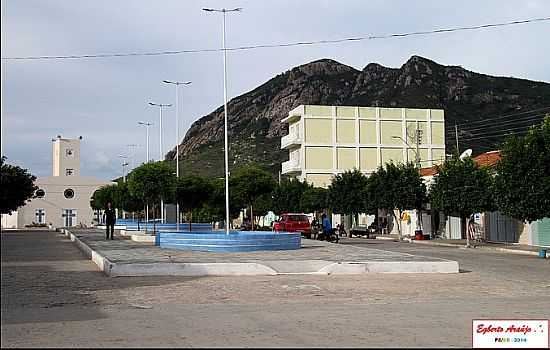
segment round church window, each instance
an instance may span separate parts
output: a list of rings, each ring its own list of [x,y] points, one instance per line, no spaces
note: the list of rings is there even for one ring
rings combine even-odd
[[[45,191],[43,189],[39,189],[35,192],[35,196],[38,198],[43,198],[45,195]]]
[[[74,193],[73,189],[66,189],[64,192],[64,194],[65,198],[70,199],[74,197]]]

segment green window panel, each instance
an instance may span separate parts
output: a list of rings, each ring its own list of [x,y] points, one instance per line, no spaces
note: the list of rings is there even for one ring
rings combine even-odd
[[[320,187],[327,188],[330,184],[332,180],[333,175],[329,174],[307,174],[306,177],[306,181],[311,184],[312,184],[316,187]]]
[[[432,144],[437,145],[443,145],[445,144],[444,139],[444,123],[442,122],[432,122],[431,125],[431,132]]]
[[[354,168],[357,168],[356,159],[356,149],[354,148],[337,148],[337,168],[341,170],[350,170]]]
[[[403,141],[398,138],[393,138],[393,136],[402,137],[402,123],[399,121],[380,121],[381,139],[381,144],[397,145],[401,145]]]
[[[385,148],[381,149],[381,160],[382,164],[385,164],[393,161],[395,163],[403,163],[403,150],[401,149],[390,149],[388,148],[384,149]]]
[[[342,144],[353,144],[356,142],[355,131],[355,120],[336,120],[337,138],[337,143]]]
[[[378,165],[377,149],[375,148],[360,148],[360,169],[363,171],[372,171],[377,169]]]
[[[427,116],[428,110],[424,109],[406,109],[405,114],[406,112],[406,119],[426,120],[427,118]]]
[[[376,121],[366,120],[360,120],[359,122],[360,134],[359,136],[360,138],[359,142],[362,144],[377,144],[376,129]]]
[[[351,118],[355,118],[355,115],[356,107],[341,106],[337,106],[339,107],[336,107],[336,116],[339,117]]]
[[[376,117],[376,108],[374,107],[360,107],[359,110],[359,117],[362,118],[370,118],[375,119]]]
[[[304,122],[305,122],[305,138],[306,142],[311,143],[332,144],[332,119],[318,119],[306,118]]]
[[[331,170],[333,167],[333,151],[331,147],[306,147],[305,157],[306,159],[306,169],[316,169]]]
[[[322,106],[306,105],[305,108],[305,114],[309,116],[332,116],[332,107],[330,106]]]
[[[380,118],[385,119],[397,119],[401,120],[402,118],[402,113],[401,108],[380,108]]]
[[[444,111],[439,109],[432,109],[431,111],[430,109],[431,116],[431,120],[435,120],[442,121],[444,120]]]
[[[432,157],[431,159],[433,160],[434,164],[440,164],[444,162],[445,160],[445,150],[443,149],[432,149]]]

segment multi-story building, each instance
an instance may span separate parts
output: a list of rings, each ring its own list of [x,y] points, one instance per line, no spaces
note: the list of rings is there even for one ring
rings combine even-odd
[[[318,186],[325,187],[329,185],[333,176],[344,171],[356,168],[367,174],[375,171],[377,167],[388,162],[416,162],[417,148],[421,167],[427,167],[445,161],[445,136],[444,111],[439,109],[388,108],[376,107],[301,105],[289,112],[288,116],[281,121],[289,124],[289,134],[281,138],[281,148],[289,150],[289,161],[282,163],[282,174],[290,175]]]

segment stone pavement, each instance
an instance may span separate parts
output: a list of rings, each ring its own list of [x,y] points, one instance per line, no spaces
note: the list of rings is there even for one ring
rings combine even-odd
[[[459,271],[457,262],[448,260],[362,247],[348,246],[312,240],[302,239],[302,249],[283,251],[264,251],[233,253],[220,253],[163,249],[146,243],[136,242],[116,234],[116,240],[105,240],[104,231],[96,229],[75,229],[64,232],[108,275],[114,276],[177,275],[197,276],[212,275],[265,275],[288,274],[357,274],[369,272],[398,272],[421,273],[429,272],[454,273]]]

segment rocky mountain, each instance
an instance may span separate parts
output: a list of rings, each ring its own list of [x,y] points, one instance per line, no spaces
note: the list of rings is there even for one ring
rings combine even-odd
[[[445,110],[447,133],[447,151],[452,151],[455,147],[454,124],[459,124],[459,131],[460,149],[473,148],[475,154],[492,149],[502,138],[497,130],[498,122],[478,124],[484,127],[468,133],[468,123],[509,114],[518,114],[518,123],[531,113],[534,121],[542,117],[540,110],[550,106],[550,84],[522,79],[490,76],[469,71],[459,66],[444,66],[423,57],[412,56],[401,68],[388,68],[372,62],[361,71],[329,59],[323,59],[299,66],[275,77],[253,90],[229,101],[228,106],[229,115],[230,167],[253,161],[267,165],[276,174],[280,168],[280,163],[288,159],[288,152],[280,149],[280,140],[287,132],[280,120],[287,116],[290,110],[301,104],[427,108],[440,108]],[[196,173],[211,176],[223,176],[223,105],[216,110],[193,123],[179,147],[181,168],[184,173]],[[494,138],[474,137],[485,131]],[[175,149],[166,155],[166,159],[175,159]],[[515,117],[508,117],[505,122],[513,121]],[[550,108],[542,110],[550,113]]]

